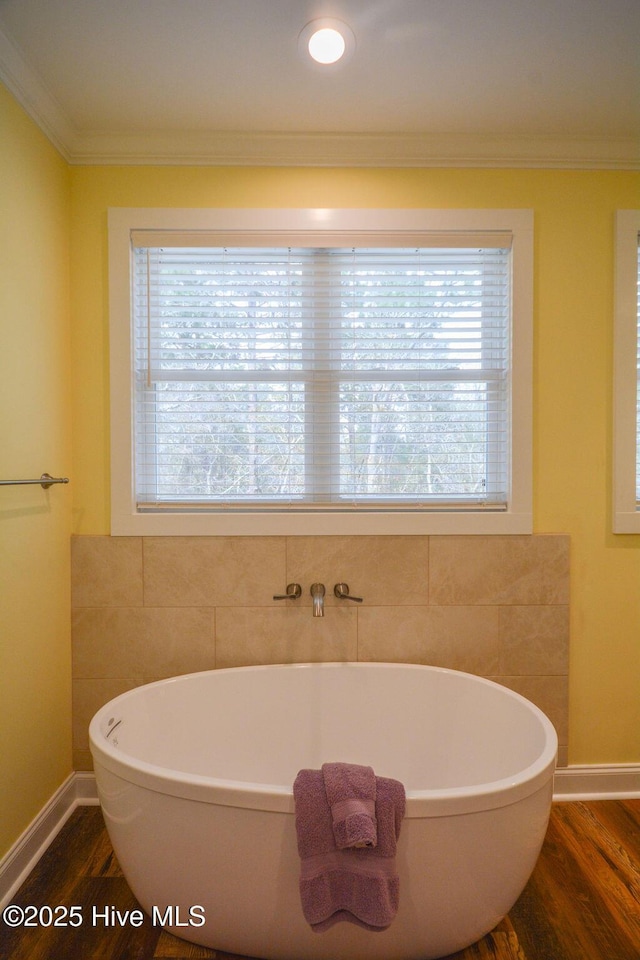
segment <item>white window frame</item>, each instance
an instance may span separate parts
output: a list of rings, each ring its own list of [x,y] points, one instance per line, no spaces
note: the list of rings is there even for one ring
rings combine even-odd
[[[637,507],[636,492],[637,408],[638,378],[637,362],[638,346],[638,239],[640,232],[640,210],[619,210],[616,215],[615,254],[614,370],[613,514],[613,533],[640,533],[640,512]]]
[[[109,210],[110,380],[111,397],[111,534],[118,535],[329,535],[520,534],[532,532],[532,433],[533,213],[529,210],[372,210],[316,209],[287,210],[114,208]],[[505,511],[494,512],[482,507],[438,512],[432,509],[369,512],[363,507],[319,514],[302,510],[264,513],[137,513],[133,489],[132,373],[131,350],[131,231],[143,229],[169,230],[246,231],[247,237],[258,231],[281,232],[284,247],[287,233],[309,230],[319,234],[319,246],[335,244],[340,232],[414,234],[421,231],[508,232],[512,235],[511,460],[508,504]]]

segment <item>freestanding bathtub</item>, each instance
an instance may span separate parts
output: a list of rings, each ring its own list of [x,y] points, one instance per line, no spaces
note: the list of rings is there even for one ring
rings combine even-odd
[[[100,800],[113,847],[133,893],[154,921],[182,938],[236,954],[280,960],[431,960],[464,948],[490,931],[513,906],[534,868],[547,828],[558,738],[550,721],[536,706],[503,686],[466,673],[425,666],[397,664],[329,663],[233,668],[193,674],[152,683],[119,696],[98,711],[89,728]],[[292,785],[298,770],[333,760],[371,765],[377,774],[398,779],[406,786],[407,804],[397,851],[401,904],[389,929],[373,933],[345,921],[320,934],[310,930],[301,911]]]

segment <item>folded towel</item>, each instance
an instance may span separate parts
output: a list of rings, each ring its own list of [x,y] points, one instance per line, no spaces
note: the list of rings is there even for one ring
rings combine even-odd
[[[405,794],[403,785],[395,780],[376,776],[376,791],[377,847],[338,850],[335,845],[331,811],[327,800],[322,770],[300,770],[294,783],[295,816],[298,850],[301,859],[300,892],[303,914],[315,932],[325,931],[339,921],[349,921],[371,931],[382,931],[388,927],[396,915],[399,901],[399,882],[395,861],[396,844],[405,810]]]
[[[339,850],[349,848],[375,847],[377,842],[377,826],[375,817],[376,779],[373,769],[369,766],[336,762],[322,764],[322,772],[327,800],[331,811],[335,845]]]

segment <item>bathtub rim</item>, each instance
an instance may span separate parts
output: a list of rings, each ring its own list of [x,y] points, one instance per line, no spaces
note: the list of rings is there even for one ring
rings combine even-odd
[[[146,762],[125,754],[104,737],[100,727],[105,714],[114,710],[146,689],[186,682],[191,678],[243,671],[263,672],[286,669],[290,671],[350,667],[361,667],[370,669],[427,670],[431,673],[452,674],[465,677],[476,683],[494,688],[502,695],[518,701],[534,714],[544,731],[544,748],[534,762],[510,777],[464,787],[415,790],[407,790],[405,818],[449,816],[480,812],[507,806],[536,792],[552,782],[556,764],[558,743],[556,730],[544,712],[521,694],[492,680],[460,670],[421,664],[345,661],[315,662],[256,665],[223,668],[178,675],[142,684],[111,699],[94,714],[89,726],[89,742],[100,792],[100,765],[124,781],[155,792],[189,800],[247,809],[291,814],[295,812],[292,786],[244,781],[229,780],[179,771]]]

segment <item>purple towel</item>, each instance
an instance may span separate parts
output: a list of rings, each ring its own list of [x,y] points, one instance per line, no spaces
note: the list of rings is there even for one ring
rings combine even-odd
[[[323,764],[322,771],[327,800],[331,811],[333,831],[336,847],[340,850],[351,847],[358,848],[375,847],[377,842],[377,827],[375,815],[376,779],[373,769],[369,766],[336,762]]]
[[[376,776],[377,847],[339,850],[335,847],[331,811],[327,800],[322,770],[300,770],[293,785],[298,851],[301,859],[300,892],[303,914],[313,930],[320,933],[340,921],[348,921],[372,931],[382,931],[388,927],[396,915],[399,899],[399,882],[395,861],[396,844],[405,810],[405,794],[403,785],[395,780]]]

